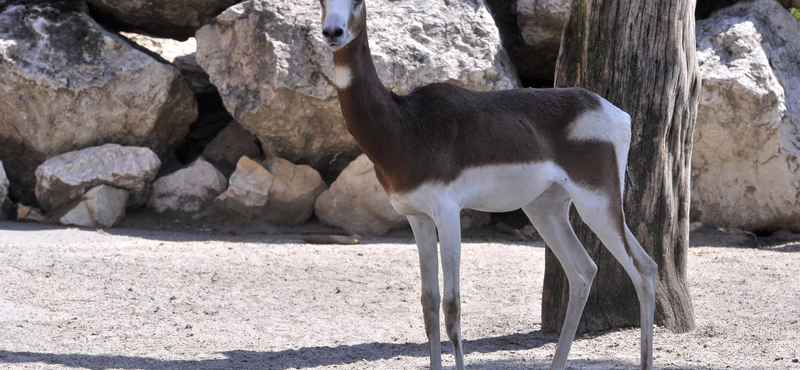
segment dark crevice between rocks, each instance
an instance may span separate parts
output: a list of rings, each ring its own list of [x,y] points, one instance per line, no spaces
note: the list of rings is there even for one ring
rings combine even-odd
[[[21,203],[38,207],[38,202],[35,195],[35,186],[36,182],[34,172],[37,167],[46,160],[45,156],[38,152],[29,148],[23,141],[0,137],[0,159],[3,163],[6,174],[10,182],[8,199],[15,204]]]
[[[522,87],[541,88],[553,88],[555,76],[548,77],[542,76],[540,71],[538,71],[530,61],[530,56],[539,53],[535,49],[525,44],[522,35],[518,22],[516,12],[517,1],[513,0],[486,0],[486,4],[491,14],[500,33],[501,39],[504,47],[516,69],[522,85]]]
[[[216,137],[218,133],[232,122],[233,118],[225,109],[221,98],[218,93],[196,94],[198,106],[198,119],[190,125],[189,133],[178,145],[175,151],[176,158],[180,163],[187,164],[192,162],[200,156],[206,146]]]
[[[718,10],[735,4],[742,0],[697,0],[695,12],[695,19],[699,20],[701,19],[705,19],[711,16],[712,13]]]
[[[343,170],[361,154],[361,150],[359,148],[357,151],[350,153],[338,153],[329,155],[318,163],[323,163],[326,165],[318,166],[313,166],[320,174],[324,182],[329,186],[336,180]]]

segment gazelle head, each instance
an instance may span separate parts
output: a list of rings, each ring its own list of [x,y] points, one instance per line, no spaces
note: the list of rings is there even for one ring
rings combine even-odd
[[[322,34],[326,43],[335,51],[340,49],[359,36],[365,27],[365,17],[364,0],[319,0],[322,7]]]

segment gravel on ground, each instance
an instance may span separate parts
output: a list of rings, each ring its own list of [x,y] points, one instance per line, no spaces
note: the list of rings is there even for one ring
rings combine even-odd
[[[419,276],[416,248],[409,232],[398,232],[389,237],[362,239],[358,245],[304,245],[302,228],[292,234],[227,233],[119,229],[98,230],[0,222],[0,369],[427,369],[428,360],[419,297]],[[659,369],[800,369],[800,313],[800,238],[768,239],[704,229],[692,235],[688,275],[696,319],[696,331],[676,335],[661,327],[655,330],[655,367]],[[556,336],[539,332],[545,247],[541,241],[518,242],[505,235],[479,231],[464,237],[462,264],[462,327],[468,369],[547,369],[554,353]],[[567,367],[571,369],[638,369],[639,329],[623,329],[580,336],[573,345]],[[453,360],[449,343],[443,344],[445,368],[452,368]]]

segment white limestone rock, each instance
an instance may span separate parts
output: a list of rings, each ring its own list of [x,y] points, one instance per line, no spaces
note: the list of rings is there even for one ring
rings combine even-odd
[[[55,156],[42,163],[36,170],[36,196],[41,206],[46,210],[54,210],[81,197],[87,189],[104,184],[127,190],[133,194],[132,198],[141,199],[141,194],[147,192],[149,184],[154,178],[160,168],[161,162],[154,152],[147,148],[139,147],[122,146],[117,144],[106,144],[101,146],[88,148]]]
[[[176,68],[133,47],[119,35],[106,31],[78,6],[81,2],[57,2],[33,0],[0,7],[0,143],[0,160],[4,160],[16,199],[32,198],[35,168],[48,158],[67,152],[111,142],[125,145],[146,146],[161,156],[188,132],[189,126],[198,116],[194,95]]]
[[[58,219],[62,225],[72,225],[86,227],[112,227],[121,221],[124,217],[129,194],[127,190],[121,189],[106,185],[99,185],[86,192],[81,198],[80,202]]]
[[[758,0],[754,2],[743,2],[716,12],[709,18],[697,22],[698,57],[702,79],[702,91],[695,132],[692,165],[692,218],[705,224],[752,230],[786,228],[800,230],[800,70],[800,24],[774,0]]]
[[[376,177],[373,163],[363,154],[349,164],[334,182],[329,189],[322,193],[316,201],[315,212],[318,218],[324,223],[341,228],[352,234],[373,235],[383,235],[391,231],[409,227],[406,217],[396,212],[391,204],[388,196]]]
[[[316,200],[327,188],[319,173],[308,165],[296,165],[284,159],[275,157],[267,161],[267,168],[273,175],[272,185],[269,192],[269,200],[266,219],[280,225],[301,225],[312,216]]]
[[[160,178],[153,183],[152,192],[147,205],[158,213],[165,213],[178,216],[199,216],[201,212],[211,205],[216,197],[225,190],[227,183],[225,176],[211,164],[206,162],[203,158],[199,158],[186,167],[166,176]]]
[[[237,163],[236,169],[230,178],[227,190],[215,200],[215,208],[247,220],[251,220],[259,218],[261,213],[266,207],[269,200],[269,191],[272,186],[274,177],[267,169],[257,162],[243,155]]]
[[[236,171],[231,176],[228,189],[216,201],[218,209],[234,215],[247,221],[263,221],[271,224],[293,226],[302,224],[310,218],[313,212],[316,199],[325,189],[325,184],[317,171],[306,165],[295,165],[285,159],[275,158],[268,160],[265,166],[245,156],[238,162]]]
[[[332,52],[324,43],[321,36],[321,8],[316,0],[251,0],[231,7],[197,32],[197,60],[210,76],[212,82],[219,90],[227,109],[242,126],[257,136],[267,153],[273,153],[294,163],[306,163],[318,169],[341,168],[361,152],[345,127],[333,82],[334,75]],[[396,93],[405,93],[423,84],[443,81],[478,90],[501,90],[520,86],[515,73],[502,47],[498,32],[490,15],[480,1],[460,0],[447,2],[420,0],[403,1],[376,0],[367,2],[369,35],[376,69],[383,82]]]

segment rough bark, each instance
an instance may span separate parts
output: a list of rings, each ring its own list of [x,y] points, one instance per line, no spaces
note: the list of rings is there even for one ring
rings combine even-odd
[[[563,37],[556,75],[556,86],[580,86],[599,94],[632,116],[632,141],[628,164],[635,186],[628,186],[625,198],[625,212],[628,225],[643,246],[659,265],[656,296],[656,323],[677,332],[690,331],[694,326],[692,303],[686,283],[686,258],[689,242],[690,169],[693,133],[700,89],[695,47],[694,0],[573,0],[572,9]],[[581,323],[579,331],[592,331],[639,325],[639,309],[635,291],[628,275],[573,210],[572,221],[579,237],[599,267]],[[547,250],[542,310],[544,331],[559,331],[566,311],[568,295],[567,279],[554,255]]]

